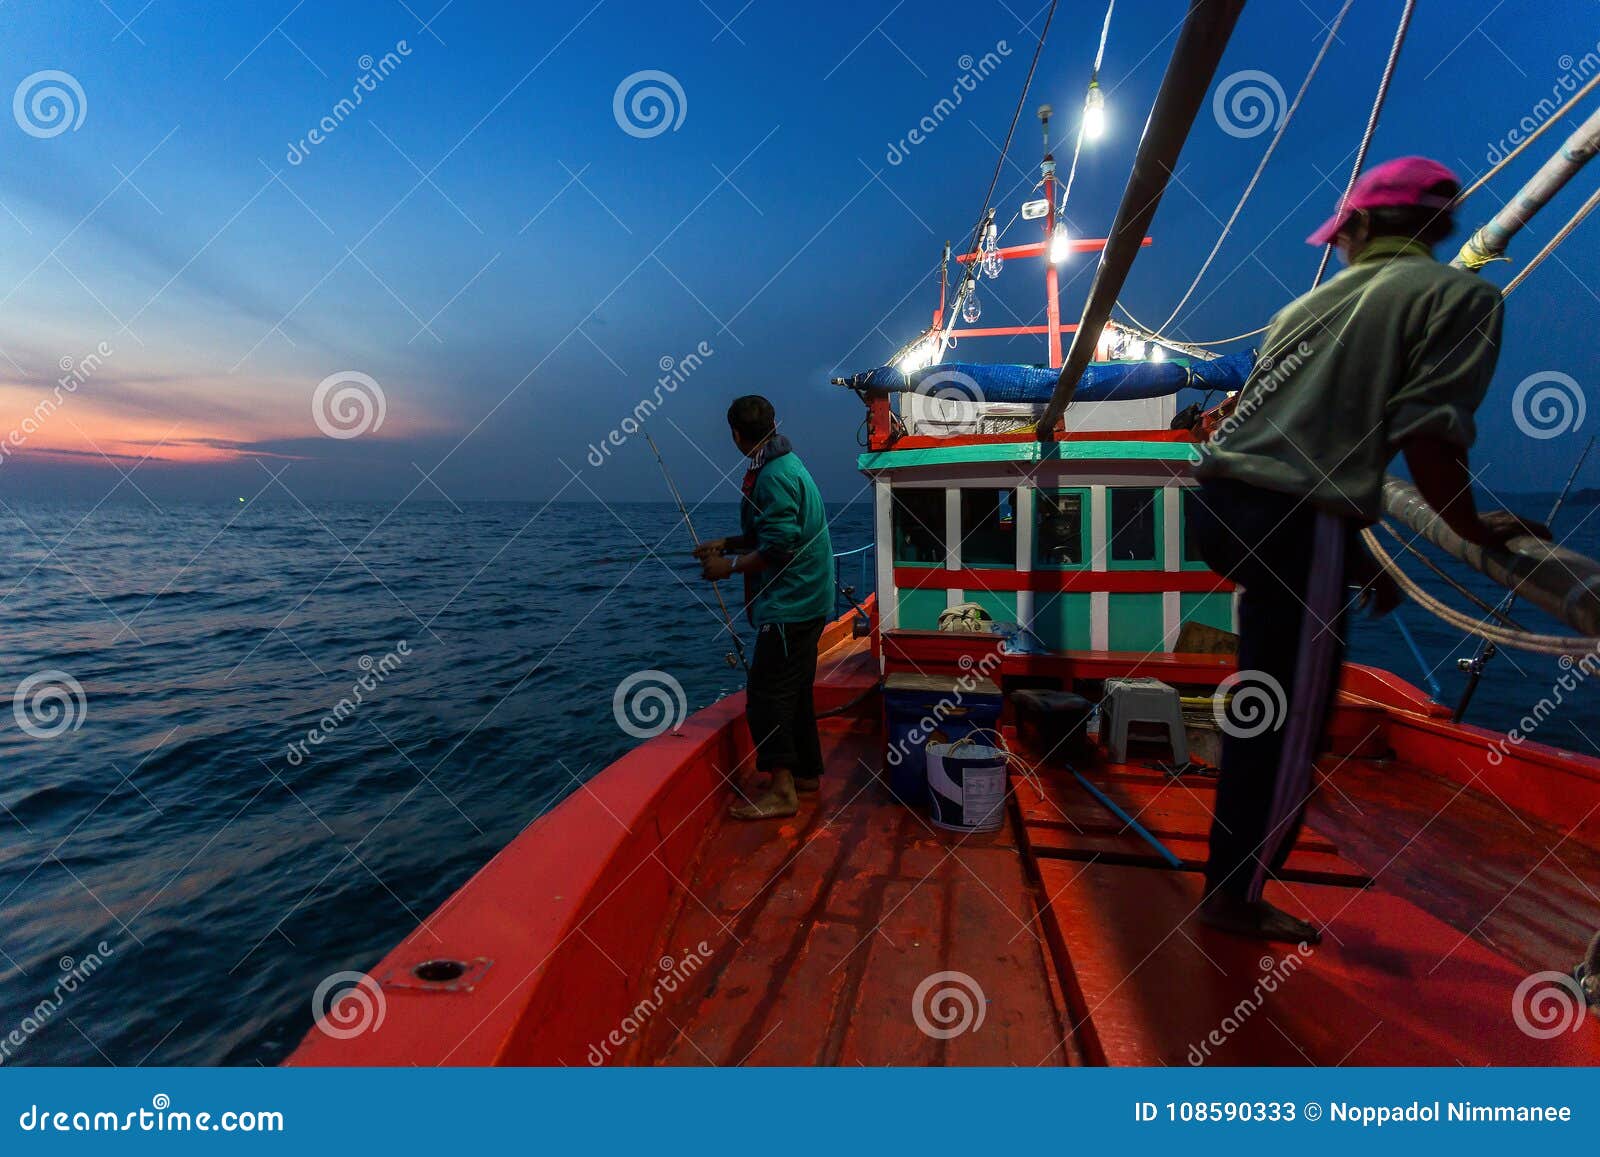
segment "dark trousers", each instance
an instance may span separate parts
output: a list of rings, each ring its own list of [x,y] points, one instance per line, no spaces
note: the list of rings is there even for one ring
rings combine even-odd
[[[1210,838],[1206,888],[1258,900],[1267,878],[1281,868],[1295,842],[1314,783],[1314,761],[1337,690],[1337,679],[1345,647],[1345,553],[1353,527],[1294,497],[1225,479],[1202,482],[1194,514],[1200,549],[1210,568],[1240,585],[1238,674],[1232,680],[1233,699],[1223,720],[1223,755]]]
[[[820,618],[809,622],[765,625],[759,629],[748,674],[747,693],[747,720],[757,753],[757,769],[767,771],[783,768],[802,778],[818,778],[824,770],[812,695],[818,657],[817,648],[826,621]]]

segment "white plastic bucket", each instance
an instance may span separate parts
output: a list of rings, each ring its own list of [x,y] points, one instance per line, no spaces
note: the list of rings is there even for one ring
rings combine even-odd
[[[984,832],[998,830],[1004,822],[1004,807],[1008,781],[1008,751],[969,739],[963,739],[951,744],[930,744],[926,749],[930,820],[935,826],[948,830],[966,832]]]

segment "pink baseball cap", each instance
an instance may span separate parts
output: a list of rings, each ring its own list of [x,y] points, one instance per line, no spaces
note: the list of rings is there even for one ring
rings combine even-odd
[[[1358,179],[1343,207],[1307,238],[1307,243],[1316,246],[1328,245],[1355,211],[1392,206],[1417,206],[1443,209],[1451,203],[1460,186],[1459,180],[1451,170],[1437,161],[1421,156],[1408,156],[1387,161],[1369,170]],[[1438,192],[1435,187],[1444,182],[1453,187],[1448,195]]]

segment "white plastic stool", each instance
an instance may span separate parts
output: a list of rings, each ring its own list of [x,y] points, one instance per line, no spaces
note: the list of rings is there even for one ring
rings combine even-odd
[[[1180,766],[1188,763],[1188,750],[1179,694],[1175,688],[1157,679],[1141,677],[1105,680],[1105,691],[1109,717],[1108,744],[1114,762],[1125,763],[1130,725],[1140,723],[1163,726],[1167,728],[1174,764]]]

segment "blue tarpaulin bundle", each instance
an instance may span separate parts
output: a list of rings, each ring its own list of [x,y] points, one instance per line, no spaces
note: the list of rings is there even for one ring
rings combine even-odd
[[[1043,404],[1049,401],[1057,383],[1058,371],[1047,367],[1013,364],[950,363],[920,368],[907,375],[891,365],[854,375],[840,383],[849,388],[933,394],[953,398],[964,394],[974,401]],[[1073,399],[1080,402],[1140,399],[1167,396],[1186,388],[1234,392],[1242,387],[1256,361],[1256,351],[1250,350],[1191,365],[1174,362],[1127,362],[1092,364],[1085,370]]]

